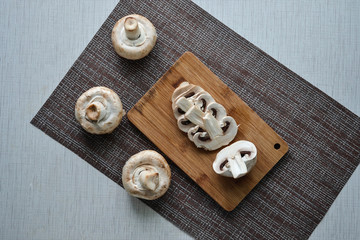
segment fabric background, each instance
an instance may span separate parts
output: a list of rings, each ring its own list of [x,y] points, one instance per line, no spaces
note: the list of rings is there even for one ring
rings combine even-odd
[[[158,150],[146,137],[124,118],[120,126],[110,136],[93,136],[83,131],[74,118],[74,104],[81,93],[94,86],[101,85],[114,89],[119,95],[126,110],[130,109],[136,102],[166,71],[185,51],[191,51],[198,57],[272,127],[289,145],[290,150],[287,154],[234,211],[229,213],[223,210],[189,178],[169,160],[173,176],[171,188],[165,196],[155,201],[144,201],[151,207],[167,219],[196,238],[215,238],[224,239],[245,237],[268,238],[303,238],[308,237],[324,215],[337,195],[359,163],[360,122],[358,117],[221,23],[204,11],[189,1],[130,1],[119,3],[51,96],[32,121],[34,125],[77,154],[100,171],[121,185],[121,170],[126,160],[133,154],[141,150],[150,149]],[[144,59],[134,62],[123,59],[117,56],[112,47],[110,37],[111,30],[117,19],[134,12],[141,14],[150,19],[158,30],[158,41],[153,51]]]

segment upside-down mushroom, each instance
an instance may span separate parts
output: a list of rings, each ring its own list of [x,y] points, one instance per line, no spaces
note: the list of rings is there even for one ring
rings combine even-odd
[[[125,164],[122,171],[122,182],[125,189],[129,194],[135,197],[149,200],[153,200],[163,196],[170,186],[171,174],[170,168],[164,157],[155,151],[150,150],[146,150],[138,153],[132,156]]]
[[[218,153],[214,162],[213,163],[213,170],[218,174],[228,177],[238,178],[243,176],[250,172],[252,168],[256,165],[257,159],[257,150],[254,144],[248,141],[242,140],[238,141],[223,149]]]
[[[152,23],[146,18],[140,15],[136,14],[132,14],[124,17],[117,21],[112,31],[111,39],[112,39],[113,46],[117,54],[127,59],[134,60],[140,59],[148,55],[155,45],[157,38],[156,30]]]
[[[118,95],[112,90],[108,88],[104,87],[94,87],[83,93],[78,99],[76,103],[75,110],[75,116],[77,120],[81,125],[83,129],[90,133],[95,134],[102,134],[111,133],[120,123],[122,118],[125,113],[123,109],[121,101]]]

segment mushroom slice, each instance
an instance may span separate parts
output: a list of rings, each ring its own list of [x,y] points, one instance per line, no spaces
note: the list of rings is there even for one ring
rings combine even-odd
[[[194,136],[194,141],[195,145],[199,148],[203,148],[210,151],[215,150],[221,147],[229,144],[235,137],[237,133],[238,129],[238,128],[235,121],[232,117],[228,116],[225,116],[221,122],[220,127],[222,130],[222,135],[218,135],[214,138],[211,138],[210,134],[208,132],[196,133]],[[205,130],[208,131],[208,129]]]
[[[245,175],[250,172],[252,168],[256,165],[257,159],[257,150],[254,144],[248,141],[242,140],[238,141],[223,149],[218,153],[214,162],[213,163],[213,168],[216,173],[228,177],[239,178]]]
[[[202,110],[204,113],[207,109],[208,105],[215,102],[215,101],[210,94],[206,92],[202,92],[199,96],[198,95],[195,101],[195,105],[199,106],[200,110]]]
[[[125,189],[132,196],[140,198],[149,200],[153,200],[158,198],[165,194],[169,187],[170,186],[171,174],[170,168],[164,157],[155,151],[149,150],[145,150],[134,155],[127,161],[123,168],[122,173],[122,182]]]
[[[199,95],[199,93],[201,93],[205,92],[201,87],[191,84],[190,84],[187,82],[182,82],[175,90],[172,96],[172,102],[174,103],[181,97],[190,98],[194,99],[194,97]]]
[[[177,121],[178,126],[181,131],[186,132],[187,132],[196,125],[189,120],[183,115],[179,117]]]
[[[206,112],[210,112],[217,120],[219,120],[223,119],[226,115],[227,114],[225,109],[221,104],[214,102],[212,103],[210,103],[207,107]]]
[[[194,137],[196,133],[200,133],[205,132],[204,129],[203,129],[198,126],[195,126],[191,128],[188,131],[188,137],[192,142],[194,141]]]
[[[111,133],[120,123],[122,118],[125,113],[123,109],[122,104],[120,99],[116,93],[110,89],[105,87],[95,87],[90,89],[81,95],[78,99],[76,103],[75,110],[75,117],[77,120],[86,131],[93,134],[102,134]]]
[[[131,60],[135,60],[140,59],[148,55],[153,48],[157,40],[157,36],[155,28],[151,22],[146,18],[140,15],[133,14],[124,17],[119,20],[115,25],[112,31],[112,35],[111,35],[113,46],[118,55]]]

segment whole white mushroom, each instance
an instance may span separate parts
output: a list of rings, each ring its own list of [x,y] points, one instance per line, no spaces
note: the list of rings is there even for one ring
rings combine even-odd
[[[129,194],[135,197],[149,200],[153,200],[163,196],[168,189],[170,185],[171,177],[171,173],[170,168],[163,156],[155,151],[151,150],[146,150],[138,153],[130,157],[130,158],[125,164],[122,171],[122,182],[125,189]]]
[[[90,133],[95,134],[102,134],[111,133],[120,123],[122,118],[125,113],[123,109],[121,101],[118,95],[112,90],[108,88],[104,87],[93,87],[87,91],[82,94],[78,99],[76,103],[75,110],[75,116],[77,120],[81,125],[83,129]]]
[[[111,37],[114,49],[118,55],[127,59],[134,60],[140,59],[148,55],[155,45],[157,38],[156,30],[152,23],[146,18],[140,15],[136,14],[132,14],[124,17],[117,21],[117,22],[113,28]]]

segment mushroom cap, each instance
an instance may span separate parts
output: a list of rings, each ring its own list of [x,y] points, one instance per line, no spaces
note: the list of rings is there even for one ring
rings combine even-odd
[[[149,200],[153,200],[163,196],[168,189],[170,185],[171,177],[171,173],[170,168],[164,157],[155,151],[151,150],[144,150],[130,157],[130,158],[125,164],[122,171],[122,182],[125,189],[129,194],[135,197]]]
[[[157,38],[156,30],[152,23],[146,18],[140,15],[136,14],[133,14],[126,16],[117,21],[113,28],[111,37],[114,49],[118,55],[127,59],[134,60],[140,59],[148,55],[155,45]],[[137,20],[137,24],[140,32],[140,38],[132,40],[127,37],[124,26],[125,20],[130,18]]]
[[[108,88],[104,87],[93,87],[87,91],[82,94],[78,99],[75,106],[75,117],[81,125],[83,129],[90,133],[95,134],[102,134],[111,133],[120,123],[122,118],[125,113],[123,109],[121,101],[118,95],[112,90]]]
[[[224,176],[229,177],[238,178],[243,176],[250,172],[252,168],[256,165],[257,159],[257,150],[255,146],[252,142],[242,140],[238,141],[223,149],[218,153],[214,162],[213,163],[213,168],[216,173]]]

